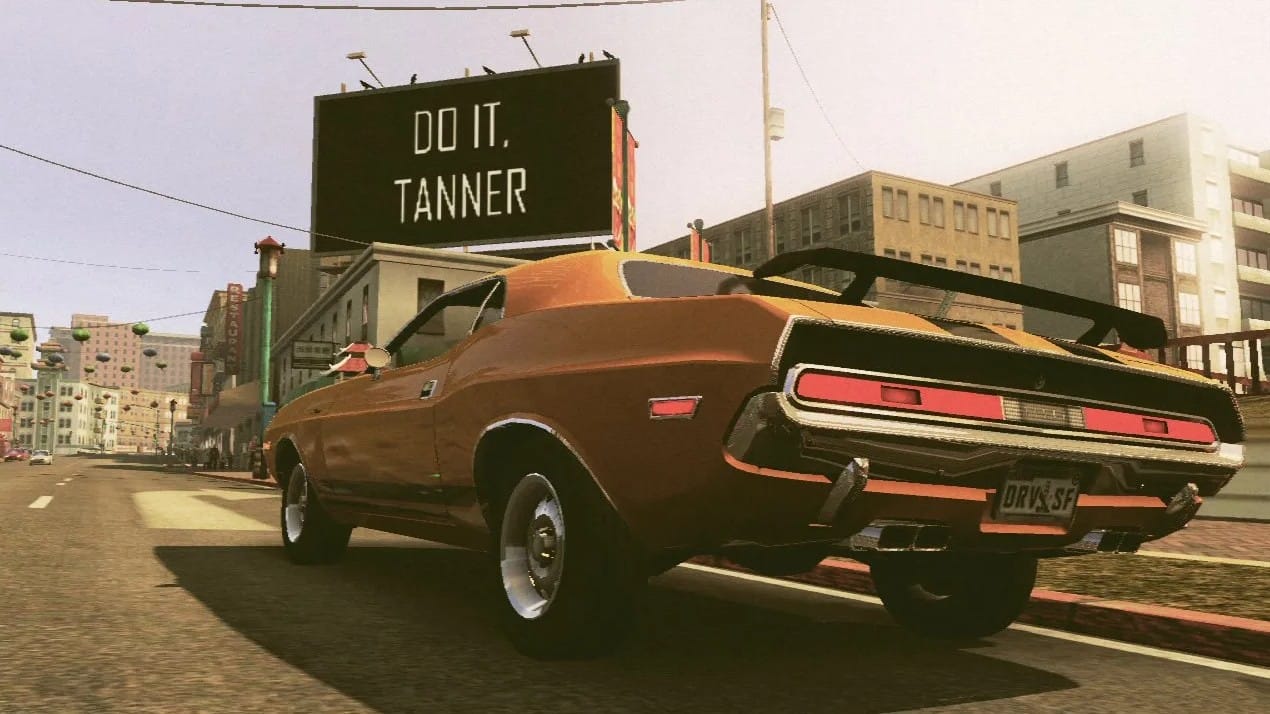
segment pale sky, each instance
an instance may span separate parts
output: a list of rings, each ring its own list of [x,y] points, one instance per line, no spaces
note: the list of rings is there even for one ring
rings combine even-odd
[[[402,13],[188,7],[81,0],[0,0],[0,40],[6,71],[0,107],[0,143],[181,197],[292,225],[309,225],[313,98],[370,77],[345,54],[360,49],[386,84],[447,79],[484,64],[503,72],[533,67],[529,53],[508,31],[528,27],[537,56],[547,65],[572,63],[580,52],[606,49],[622,58],[622,92],[632,105],[631,128],[638,140],[638,249],[685,234],[685,222],[700,217],[709,225],[761,207],[763,198],[758,0],[693,0],[669,5],[558,10]],[[774,21],[770,33],[772,103],[786,110],[786,138],[774,146],[774,190],[777,201],[870,168],[948,184],[1186,110],[1219,122],[1232,142],[1253,150],[1270,149],[1270,103],[1264,99],[1270,56],[1270,19],[1264,2],[1029,2],[869,2],[850,0],[773,0],[815,90],[860,165],[838,144],[808,91]],[[119,321],[149,319],[154,331],[196,334],[211,293],[231,280],[251,285],[256,261],[251,245],[268,233],[294,247],[307,247],[307,235],[222,216],[97,181],[0,150],[0,253],[199,272],[143,272],[53,263],[0,255],[0,310],[34,312],[40,327],[68,324],[71,312],[107,314]],[[441,0],[398,0],[396,4],[441,4]],[[159,316],[195,311],[201,314],[159,321]]]

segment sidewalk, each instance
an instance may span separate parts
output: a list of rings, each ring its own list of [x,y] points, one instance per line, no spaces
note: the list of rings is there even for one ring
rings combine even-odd
[[[1102,554],[1042,560],[1031,602],[1019,622],[1270,667],[1270,523],[1195,520],[1185,529],[1160,540],[1146,543],[1138,555]],[[847,559],[829,558],[808,573],[787,579],[875,596],[867,565]],[[274,480],[253,480],[249,472],[201,471],[187,468],[190,473],[226,481],[276,488]],[[741,571],[745,569],[716,556],[701,556],[691,562]]]

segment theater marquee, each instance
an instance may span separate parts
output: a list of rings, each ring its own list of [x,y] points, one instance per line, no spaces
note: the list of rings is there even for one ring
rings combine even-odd
[[[446,246],[605,234],[611,230],[611,140],[609,99],[619,97],[619,63],[614,60],[317,97],[315,101],[313,232],[367,242],[376,241],[419,246]],[[356,250],[361,246],[316,234],[312,245],[317,252]]]

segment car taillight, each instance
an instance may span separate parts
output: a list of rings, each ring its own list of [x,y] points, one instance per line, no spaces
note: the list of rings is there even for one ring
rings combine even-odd
[[[843,375],[814,372],[805,372],[799,376],[795,386],[795,393],[799,398],[842,404],[894,408],[945,415],[998,420],[1003,419],[1001,396],[993,394],[905,384],[895,384]]]
[[[1212,443],[1215,439],[1215,435],[1209,425],[1201,422],[1163,417],[1151,417],[1133,413],[1087,407],[1083,411],[1086,429],[1100,432],[1153,437],[1200,443]]]

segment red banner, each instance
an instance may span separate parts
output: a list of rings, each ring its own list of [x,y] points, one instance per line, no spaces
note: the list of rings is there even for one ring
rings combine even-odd
[[[705,241],[700,231],[693,227],[690,234],[690,259],[694,261],[705,262],[711,262],[711,250],[707,241]]]
[[[241,284],[230,283],[227,288],[225,336],[226,334],[225,373],[229,375],[238,374],[241,356],[243,312],[242,314],[243,288]]]
[[[625,128],[624,123],[616,110],[612,110],[611,143],[613,158],[612,187],[612,204],[613,212],[612,223],[613,241],[618,250],[627,251],[635,251],[635,186],[636,182],[635,165],[635,151],[638,145],[633,136]],[[629,245],[623,239],[623,186],[626,191]],[[627,170],[629,175],[623,177],[623,136],[627,153]]]

